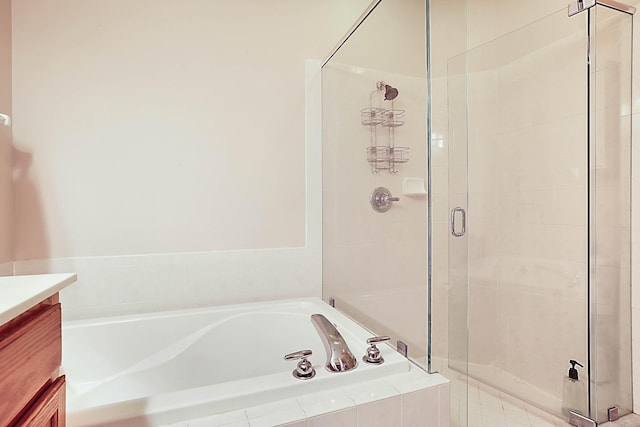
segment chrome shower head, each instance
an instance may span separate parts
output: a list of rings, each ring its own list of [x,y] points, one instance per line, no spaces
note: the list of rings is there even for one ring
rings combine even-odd
[[[398,95],[398,90],[389,85],[384,85],[385,91],[385,100],[391,100],[395,99]]]
[[[384,96],[384,100],[394,100],[398,95],[398,90],[390,85],[387,84],[383,81],[378,81],[376,85],[377,89],[379,90],[383,90],[385,91]]]

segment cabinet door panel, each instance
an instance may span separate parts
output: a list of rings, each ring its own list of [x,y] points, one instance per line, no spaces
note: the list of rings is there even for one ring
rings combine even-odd
[[[58,374],[61,361],[61,311],[60,304],[42,307],[36,311],[29,313],[9,328],[0,330],[0,426],[8,426],[23,414],[26,408]]]
[[[64,427],[66,423],[66,414],[65,409],[66,397],[65,376],[61,376],[52,383],[30,408],[24,416],[14,427]]]

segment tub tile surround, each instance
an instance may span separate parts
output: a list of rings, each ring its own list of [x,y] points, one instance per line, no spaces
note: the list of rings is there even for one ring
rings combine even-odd
[[[320,295],[321,291],[319,256],[310,248],[280,249],[213,252],[104,257],[69,258],[14,262],[15,275],[50,273],[78,272],[78,282],[76,286],[65,289],[60,296],[65,305],[64,320],[71,320],[219,305],[313,296]]]
[[[11,262],[7,262],[5,263],[0,263],[0,276],[8,276],[13,275],[13,263]]]
[[[347,386],[332,392],[324,392],[302,395],[294,399],[289,399],[232,412],[171,424],[170,427],[238,426],[263,427],[281,426],[296,427],[378,427],[449,427],[450,384],[448,380],[439,374],[428,374],[413,365],[409,372],[362,383],[356,386]]]

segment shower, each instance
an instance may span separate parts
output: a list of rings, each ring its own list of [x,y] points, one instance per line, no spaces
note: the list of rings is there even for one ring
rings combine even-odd
[[[577,368],[586,392],[580,398],[582,416],[602,422],[631,410],[630,181],[631,8],[618,9],[612,0],[585,0],[575,8],[586,12],[570,17],[566,7],[524,12],[517,23],[499,21],[500,13],[515,13],[516,7],[507,0],[431,0],[423,5],[426,10],[412,10],[422,2],[383,2],[372,4],[365,19],[322,67],[323,165],[323,297],[377,334],[390,336],[397,349],[426,370],[442,372],[455,384],[451,404],[452,427],[467,427],[470,417],[470,387],[481,384],[558,418],[572,410],[563,397],[563,383],[572,360],[585,365]],[[368,144],[377,148],[391,136],[411,147],[411,160],[383,175],[368,167],[362,153]],[[371,188],[385,187],[400,198],[396,208],[381,216],[367,204]],[[406,111],[402,126],[386,127],[373,113],[393,109]],[[427,191],[412,194],[401,183],[427,177]],[[494,29],[481,26],[492,19],[501,22]],[[468,28],[488,30],[468,35]],[[402,22],[402,27],[389,27],[389,23]],[[429,45],[421,45],[426,32]],[[386,56],[367,54],[382,51]]]
[[[384,90],[384,100],[387,101],[391,101],[395,99],[398,95],[398,89],[397,89],[386,83],[382,81],[378,81],[377,84],[377,89],[380,90]]]

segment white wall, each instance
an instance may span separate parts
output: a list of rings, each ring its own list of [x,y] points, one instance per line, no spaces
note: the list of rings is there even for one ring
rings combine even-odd
[[[12,154],[11,127],[0,127],[0,275],[6,275],[11,273],[12,249],[11,250],[12,236],[13,197],[12,192]],[[11,106],[11,0],[1,0],[0,5],[0,113],[12,115]]]
[[[324,57],[369,2],[255,1],[192,1],[179,4],[169,1],[123,1],[40,0],[14,3],[13,22],[14,163],[21,172],[15,181],[16,274],[68,270],[79,271],[79,283],[62,294],[67,318],[90,317],[101,315],[320,294],[320,225],[320,180],[318,142],[305,146],[306,131],[314,123],[305,123],[305,102],[311,102],[307,85],[318,85],[318,80],[307,79],[305,59]]]

